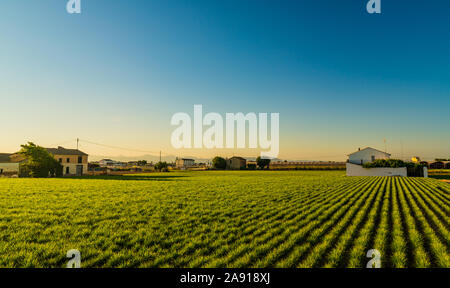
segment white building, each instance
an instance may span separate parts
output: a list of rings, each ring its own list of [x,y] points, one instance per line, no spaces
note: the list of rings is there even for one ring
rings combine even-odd
[[[396,176],[407,177],[407,169],[406,167],[394,168],[387,167],[381,168],[364,168],[363,166],[355,164],[350,163],[346,163],[346,175],[349,176]]]
[[[99,161],[98,162],[101,167],[123,167],[127,166],[127,163],[124,163],[122,162],[109,159],[103,159]]]
[[[366,163],[374,162],[375,160],[382,159],[389,159],[391,155],[391,154],[376,149],[369,147],[367,147],[363,149],[357,149],[359,150],[348,155],[348,162],[353,164],[362,165]]]
[[[373,162],[380,159],[389,159],[391,155],[390,154],[373,148],[368,147],[363,149],[359,149],[355,152],[348,155],[349,156],[348,163],[346,163],[346,176],[393,176],[408,177],[408,168],[404,167],[394,168],[390,167],[386,167],[364,168],[362,164]],[[425,166],[423,169],[423,177],[428,177],[428,171]],[[410,172],[413,174],[417,174],[417,170],[416,172]],[[416,178],[417,176],[411,176]]]
[[[25,159],[19,155],[14,153],[0,153],[0,175],[5,174],[16,174],[18,175],[20,171],[20,165]]]

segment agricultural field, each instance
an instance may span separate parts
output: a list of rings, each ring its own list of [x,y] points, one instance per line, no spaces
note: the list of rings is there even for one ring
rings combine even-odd
[[[376,249],[381,252],[381,267],[450,267],[450,243],[449,222],[450,185],[435,179],[374,177],[345,177],[343,171],[248,171],[230,172],[198,171],[68,179],[0,179],[0,267],[66,267],[66,251],[73,249],[81,251],[81,267],[365,267],[369,260],[366,256],[367,250]]]
[[[432,178],[438,179],[445,182],[450,182],[450,169],[433,169],[429,170],[429,177]]]

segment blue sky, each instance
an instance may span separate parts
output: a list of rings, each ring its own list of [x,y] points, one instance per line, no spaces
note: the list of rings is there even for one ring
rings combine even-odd
[[[248,156],[257,156],[255,151],[209,151],[203,150],[175,151],[170,144],[170,119],[175,112],[192,113],[194,104],[203,104],[205,112],[280,112],[280,157],[294,159],[343,160],[347,154],[362,146],[384,147],[383,138],[387,139],[388,150],[398,157],[421,156],[425,158],[450,157],[449,109],[450,105],[450,1],[430,1],[382,0],[382,15],[370,15],[365,11],[366,0],[326,1],[216,1],[82,0],[82,15],[68,15],[65,10],[66,0],[1,0],[0,5],[0,120],[7,128],[6,139],[0,140],[0,152],[13,152],[24,142],[31,140],[44,146],[62,143],[78,137],[96,142],[148,151],[162,150],[166,153],[210,157],[219,152],[225,156],[239,152]],[[109,150],[85,143],[83,149],[92,155],[134,155],[138,152]]]

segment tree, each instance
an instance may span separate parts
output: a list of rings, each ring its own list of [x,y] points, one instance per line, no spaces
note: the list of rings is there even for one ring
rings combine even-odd
[[[226,160],[224,158],[217,156],[212,160],[212,162],[213,168],[218,169],[226,169]]]
[[[257,157],[256,161],[259,168],[261,169],[265,169],[266,166],[267,168],[268,170],[269,168],[269,166],[271,161],[270,159],[260,158],[262,157]]]
[[[249,170],[256,170],[256,164],[250,163],[252,164],[247,164],[248,171]]]
[[[154,167],[156,171],[163,172],[168,172],[168,166],[167,162],[160,162],[156,163]]]
[[[140,160],[137,162],[137,166],[143,166],[147,165],[147,161],[145,160]]]
[[[61,177],[63,173],[63,167],[45,148],[38,146],[31,142],[25,145],[21,145],[21,149],[18,153],[22,155],[28,160],[22,165],[22,169],[28,172],[29,176],[36,178],[55,177]]]

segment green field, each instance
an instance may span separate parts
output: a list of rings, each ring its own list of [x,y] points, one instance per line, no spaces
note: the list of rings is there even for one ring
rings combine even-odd
[[[204,171],[78,179],[0,179],[0,267],[64,267],[67,263],[66,252],[71,249],[81,250],[82,267],[365,267],[369,259],[365,255],[370,248],[378,249],[381,253],[382,267],[450,267],[449,243],[450,185],[434,179],[374,177],[345,177],[342,171],[275,171],[209,172]]]
[[[432,169],[430,170],[429,171],[429,177],[432,178],[443,180],[450,180],[450,169]]]

